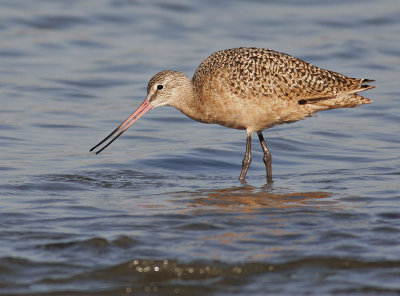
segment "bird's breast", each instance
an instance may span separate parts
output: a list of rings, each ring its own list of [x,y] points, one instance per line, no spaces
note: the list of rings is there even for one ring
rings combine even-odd
[[[244,129],[256,131],[275,125],[283,118],[288,110],[290,103],[285,101],[277,100],[272,97],[261,94],[245,94],[232,92],[228,85],[218,84],[217,87],[215,83],[201,90],[198,100],[202,110],[199,114],[202,116],[197,120],[208,123],[216,123],[228,127],[238,129]]]

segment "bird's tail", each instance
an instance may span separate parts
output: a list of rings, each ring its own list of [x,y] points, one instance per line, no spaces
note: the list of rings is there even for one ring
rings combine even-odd
[[[356,107],[363,104],[368,104],[373,101],[356,93],[370,89],[375,88],[375,86],[366,84],[365,83],[373,82],[375,80],[365,79],[360,80],[360,87],[353,90],[349,92],[343,93],[333,96],[322,98],[316,98],[304,100],[307,102],[315,106],[319,110],[323,110],[341,108],[347,108]],[[299,100],[299,104],[301,103]]]
[[[374,88],[377,86],[364,84],[367,83],[374,82],[375,80],[366,79],[362,79],[361,82],[360,88],[358,90],[354,91],[356,93],[357,92],[363,91]]]
[[[348,108],[357,107],[363,104],[369,104],[373,101],[365,97],[355,93],[351,93],[349,94],[342,94],[328,100],[320,101],[313,104],[319,111],[331,109],[344,108]]]

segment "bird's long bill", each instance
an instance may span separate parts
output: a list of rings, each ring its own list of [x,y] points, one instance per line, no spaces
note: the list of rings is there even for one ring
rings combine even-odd
[[[102,151],[107,147],[121,135],[136,121],[148,111],[155,107],[146,99],[145,99],[138,109],[134,112],[123,122],[110,134],[104,139],[99,143],[97,145],[90,149],[91,152],[111,138],[115,133],[117,135],[116,136],[110,140],[107,144],[97,151],[96,154],[100,153]],[[118,135],[116,133],[119,131]]]

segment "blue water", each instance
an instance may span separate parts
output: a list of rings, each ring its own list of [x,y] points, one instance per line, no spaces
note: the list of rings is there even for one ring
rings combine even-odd
[[[58,0],[20,1],[2,0],[0,7],[0,295],[344,295],[371,294],[394,295],[400,293],[400,141],[399,135],[400,93],[398,86],[400,67],[400,3],[396,0],[370,1],[208,1]],[[245,133],[215,125],[200,124],[169,107],[153,109],[99,156],[88,151],[139,106],[146,94],[147,81],[159,70],[174,69],[191,75],[202,60],[214,51],[239,46],[266,47],[291,54],[318,66],[351,76],[376,79],[376,88],[362,94],[375,101],[359,108],[332,110],[293,124],[277,126],[263,132],[273,157],[273,184],[267,184],[261,150],[255,136],[253,143],[253,160],[244,185],[238,181],[245,148]]]

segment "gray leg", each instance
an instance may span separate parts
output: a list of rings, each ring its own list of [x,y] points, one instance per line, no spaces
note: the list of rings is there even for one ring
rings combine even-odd
[[[242,169],[239,180],[240,179],[242,181],[244,180],[249,167],[252,159],[251,156],[251,135],[247,135],[246,148],[246,153],[242,162]]]
[[[272,177],[271,160],[271,155],[269,151],[263,136],[261,131],[258,131],[257,133],[263,150],[264,154],[263,160],[265,164],[266,167],[267,181],[270,182],[272,181]]]

